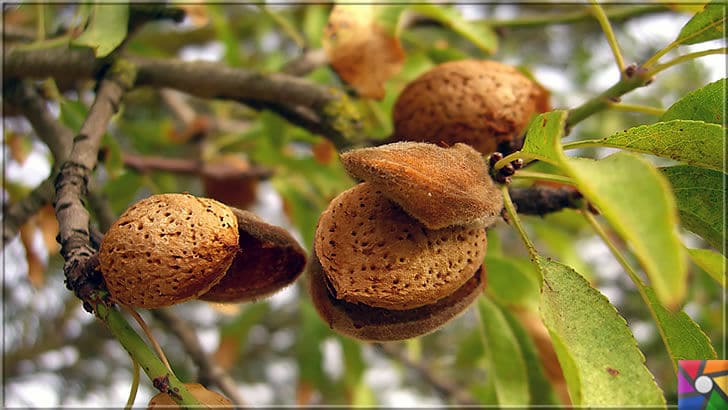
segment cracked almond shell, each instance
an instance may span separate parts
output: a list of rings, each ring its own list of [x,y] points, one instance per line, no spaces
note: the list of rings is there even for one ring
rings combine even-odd
[[[157,308],[183,302],[197,297],[206,292],[223,278],[238,250],[238,228],[237,219],[230,208],[212,199],[200,198],[187,194],[162,194],[148,197],[133,205],[112,225],[102,241],[99,253],[100,268],[111,296],[120,303],[143,308]]]
[[[452,145],[458,142],[469,144],[483,154],[489,154],[497,150],[499,145],[518,139],[533,115],[550,109],[546,90],[513,67],[496,61],[484,60],[460,60],[441,64],[423,74],[408,84],[398,97],[393,108],[394,140],[420,141]]]
[[[470,279],[482,264],[486,248],[485,228],[475,225],[450,227],[438,230],[431,230],[426,228],[385,197],[381,191],[371,183],[362,183],[336,196],[320,217],[315,235],[314,246],[335,298],[351,303],[359,303],[391,310],[407,310],[434,303],[450,295]]]
[[[413,142],[398,142],[377,147],[357,149],[341,154],[341,161],[348,172],[353,176],[376,185],[386,196],[401,206],[406,212],[431,229],[440,229],[448,226],[474,224],[488,225],[494,222],[503,208],[502,195],[488,174],[488,167],[481,155],[468,145],[458,143],[448,149],[433,144]]]
[[[365,341],[391,341],[408,339],[431,333],[461,314],[473,303],[482,292],[486,284],[486,276],[485,265],[481,265],[469,279],[448,296],[431,304],[408,310],[392,310],[355,303],[351,303],[338,299],[331,294],[327,278],[315,252],[307,269],[309,291],[315,308],[321,317],[332,329],[341,334]]]
[[[216,302],[240,302],[258,299],[273,293],[292,283],[300,274],[305,266],[306,260],[305,252],[291,235],[285,230],[277,226],[268,224],[251,212],[232,208],[238,223],[240,252],[237,253],[228,271],[221,281],[214,286],[206,293],[200,296],[200,299]]]

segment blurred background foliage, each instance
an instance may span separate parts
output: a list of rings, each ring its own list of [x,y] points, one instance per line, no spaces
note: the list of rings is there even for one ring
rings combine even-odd
[[[140,88],[129,93],[106,138],[96,188],[108,197],[117,215],[135,201],[154,193],[184,191],[221,198],[227,203],[256,212],[270,222],[289,228],[309,251],[318,216],[332,198],[353,184],[338,162],[335,148],[325,139],[293,125],[270,111],[261,112],[237,103],[193,98],[173,91]],[[352,404],[407,405],[473,402],[492,403],[495,397],[483,354],[475,313],[472,309],[434,334],[384,346],[352,341],[332,332],[310,305],[302,281],[266,300],[244,305],[222,306],[194,301],[173,308],[194,327],[204,346],[232,376],[249,404]],[[131,365],[127,355],[104,327],[81,309],[79,302],[63,285],[62,262],[53,239],[53,223],[46,210],[25,233],[3,249],[4,403],[9,406],[105,405],[118,407],[125,402],[131,378]],[[409,81],[440,62],[466,58],[490,58],[521,67],[550,90],[553,108],[571,108],[604,90],[619,78],[600,25],[586,13],[562,24],[548,23],[582,11],[580,6],[521,4],[456,5],[453,10],[475,27],[492,27],[497,34],[498,51],[490,55],[452,28],[427,18],[407,27],[399,34],[406,56],[402,70],[386,83],[386,95],[382,101],[356,100],[371,140],[385,139],[392,132],[391,109],[398,94]],[[284,70],[305,52],[319,50],[331,6],[290,4],[250,5],[239,4],[181,5],[189,15],[181,25],[164,21],[148,23],[130,40],[126,52],[143,56],[222,61],[231,66],[273,72]],[[670,360],[645,307],[632,283],[599,239],[574,211],[564,211],[544,217],[523,217],[530,234],[544,256],[551,256],[577,269],[609,298],[627,320],[669,402],[675,402],[675,381]],[[643,61],[672,39],[691,15],[678,7],[643,5],[605,5],[606,10],[627,10],[626,14],[611,20],[627,63]],[[6,115],[4,122],[5,201],[16,201],[48,175],[50,155],[23,119]],[[660,74],[656,82],[625,97],[623,101],[665,108],[687,93],[725,75],[712,59],[690,61]],[[76,5],[3,5],[5,30],[52,38],[79,31],[86,9]],[[691,265],[686,312],[701,326],[721,353],[724,327],[720,287],[697,266]],[[264,168],[268,176],[225,179],[198,173],[129,167],[135,159],[161,156],[211,164],[224,162],[240,169]],[[489,233],[488,268],[528,271],[528,257],[514,231],[501,221]],[[597,139],[634,125],[655,122],[655,116],[607,110],[579,124],[569,139]],[[65,125],[77,131],[93,96],[93,82],[57,83],[63,96],[50,106]],[[148,313],[143,311],[181,380],[197,379],[197,369],[177,339]],[[304,77],[319,83],[351,90],[328,65],[320,64]],[[145,403],[154,389],[143,379],[138,404]],[[703,243],[687,232],[683,239],[697,248]],[[581,154],[603,156],[606,150],[588,149]],[[547,403],[550,392],[540,392]]]

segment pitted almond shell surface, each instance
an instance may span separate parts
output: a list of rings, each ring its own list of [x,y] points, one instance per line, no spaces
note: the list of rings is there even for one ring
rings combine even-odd
[[[198,383],[185,383],[184,385],[193,396],[205,407],[212,408],[233,409],[232,402],[224,396],[214,391],[209,390],[200,384]],[[153,409],[164,408],[168,409],[175,408],[179,408],[179,405],[171,398],[169,394],[160,392],[152,398],[148,404],[148,409]]]
[[[197,297],[206,292],[223,278],[238,250],[238,228],[237,219],[230,208],[214,200],[196,197],[188,194],[161,194],[148,197],[131,206],[111,227],[102,241],[99,253],[100,267],[109,291],[115,300],[128,305],[145,308],[157,308],[183,302]]]
[[[546,90],[513,67],[499,62],[487,60],[462,60],[443,63],[426,72],[411,82],[398,97],[393,110],[394,140],[420,141],[452,145],[458,142],[469,144],[484,155],[495,151],[499,144],[519,137],[534,114],[548,110],[548,96]]]
[[[206,293],[200,296],[200,299],[216,302],[239,302],[259,299],[277,291],[290,284],[298,277],[305,267],[306,261],[305,252],[294,238],[285,230],[277,226],[268,224],[251,212],[232,208],[238,223],[240,251],[236,255],[228,271],[221,281],[214,286]]]
[[[335,298],[330,292],[326,276],[318,258],[314,253],[307,269],[308,288],[315,308],[323,320],[336,332],[354,338],[369,341],[392,341],[413,338],[433,332],[465,311],[477,298],[486,286],[486,272],[484,264],[463,284],[452,293],[434,303],[409,310],[392,310],[355,303],[351,303]]]
[[[345,168],[352,176],[369,182],[383,192],[389,198],[401,206],[406,212],[431,229],[439,229],[447,226],[477,224],[488,225],[495,221],[503,207],[502,195],[488,174],[488,167],[481,155],[470,146],[458,143],[446,149],[430,143],[406,142],[398,142],[376,147],[351,150],[341,155],[341,160]]]
[[[321,215],[315,234],[314,247],[332,288],[332,292],[336,298],[352,303],[358,303],[394,310],[406,310],[433,303],[449,295],[471,278],[482,263],[486,248],[486,237],[484,228],[477,226],[459,226],[430,231],[388,199],[371,183],[362,183],[338,195]]]

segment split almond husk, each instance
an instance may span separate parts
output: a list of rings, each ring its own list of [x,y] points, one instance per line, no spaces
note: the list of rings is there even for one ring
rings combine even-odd
[[[352,176],[372,183],[389,198],[398,204],[408,213],[430,229],[439,229],[450,226],[475,224],[488,225],[494,222],[499,215],[503,207],[502,195],[488,174],[488,167],[481,155],[468,145],[458,143],[446,149],[430,143],[398,142],[377,147],[352,150],[341,155],[341,160],[345,168]]]
[[[305,252],[294,238],[285,230],[279,227],[265,223],[262,219],[250,212],[232,208],[234,214],[237,219],[237,224],[239,231],[239,246],[241,251],[237,253],[228,271],[221,281],[214,286],[206,293],[200,296],[200,299],[217,302],[240,302],[258,299],[273,293],[292,283],[304,269],[306,262]]]
[[[470,145],[483,154],[489,154],[497,150],[503,143],[510,143],[519,138],[533,115],[550,110],[547,90],[513,67],[496,61],[480,60],[462,60],[444,63],[424,73],[409,84],[398,97],[393,110],[394,133],[393,140],[421,141],[451,145],[460,142]]]
[[[321,216],[316,231],[314,245],[334,297],[349,303],[358,303],[390,310],[408,310],[435,303],[439,300],[448,297],[472,277],[482,264],[486,248],[485,229],[480,225],[457,226],[436,230],[427,229],[385,197],[382,191],[372,183],[362,183],[338,195]]]
[[[335,297],[331,292],[327,277],[316,254],[314,254],[307,270],[309,275],[309,290],[314,307],[325,322],[338,333],[354,338],[367,341],[388,341],[403,340],[428,334],[438,329],[464,312],[477,298],[482,292],[486,283],[485,265],[481,265],[474,275],[449,295],[431,304],[408,310],[391,310],[358,303],[350,303]]]
[[[160,194],[143,199],[132,206],[112,225],[102,241],[99,252],[100,268],[111,296],[120,303],[141,308],[159,308],[193,299],[206,292],[223,278],[239,249],[237,219],[230,208],[212,199],[200,198],[187,194]]]
[[[185,383],[184,385],[188,390],[204,407],[209,408],[234,409],[232,402],[224,396],[216,392],[209,390],[200,384],[196,383]],[[148,409],[166,408],[168,409],[177,408],[181,407],[172,399],[168,393],[162,393],[160,392],[152,398],[148,404]]]

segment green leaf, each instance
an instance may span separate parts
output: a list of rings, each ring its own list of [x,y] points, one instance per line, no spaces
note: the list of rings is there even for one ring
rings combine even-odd
[[[544,282],[540,305],[543,320],[552,338],[557,355],[564,371],[573,404],[579,406],[613,406],[636,405],[665,406],[665,397],[644,363],[645,359],[625,321],[603,295],[589,285],[585,279],[571,268],[551,260],[541,258],[540,262],[543,270]]]
[[[530,403],[530,396],[526,366],[517,340],[514,334],[499,307],[484,295],[478,299],[478,308],[485,352],[489,363],[489,376],[494,382],[499,405],[524,405]]]
[[[684,249],[680,241],[676,227],[678,226],[677,208],[666,178],[645,159],[630,153],[620,152],[598,161],[582,158],[567,158],[564,163],[568,168],[580,191],[589,201],[595,205],[612,226],[629,244],[650,280],[661,302],[672,309],[680,305],[686,293],[687,265]]]
[[[684,165],[660,168],[671,184],[679,213],[680,221],[683,227],[701,236],[712,246],[721,253],[728,245],[728,241],[723,233],[728,231],[728,227],[723,212],[723,205],[727,198],[723,183],[725,174],[711,170]]]
[[[528,370],[527,374],[530,394],[531,398],[531,404],[538,405],[557,405],[559,402],[551,385],[545,375],[545,371],[536,348],[533,341],[519,321],[514,316],[511,312],[506,309],[502,309],[502,312],[518,342]]]
[[[534,307],[537,303],[539,292],[539,285],[535,274],[527,271],[522,270],[519,266],[513,263],[508,259],[496,256],[486,255],[486,264],[488,271],[488,283],[487,294],[503,306]]]
[[[558,147],[564,132],[568,111],[557,110],[538,115],[532,119],[528,128],[521,152],[529,154],[528,156],[555,165],[559,165],[563,155]]]
[[[455,8],[441,5],[429,4],[415,4],[410,6],[410,10],[434,19],[462,36],[473,43],[479,48],[489,54],[496,53],[498,46],[498,39],[496,34],[493,29],[488,26],[481,23],[475,24],[464,19]]]
[[[700,328],[684,311],[671,312],[659,303],[652,288],[645,286],[644,291],[662,337],[666,347],[676,369],[678,360],[716,359],[717,355],[708,337],[704,334]]]
[[[134,200],[136,193],[142,185],[142,177],[136,172],[130,171],[122,174],[116,178],[109,180],[104,186],[103,191],[110,200],[111,208],[116,215],[120,215],[129,205]]]
[[[82,103],[78,101],[66,99],[63,99],[60,104],[60,118],[61,123],[73,131],[74,133],[79,131],[84,121],[88,111],[87,107]]]
[[[715,170],[722,170],[725,157],[723,147],[726,141],[725,129],[721,125],[689,120],[673,120],[668,122],[660,122],[653,124],[634,127],[599,140],[599,144],[606,146],[626,149],[655,155]]]
[[[696,14],[684,25],[675,41],[680,44],[694,44],[725,37],[724,26],[726,18],[726,6],[724,0],[714,0],[706,5],[703,11]]]
[[[720,254],[707,249],[688,249],[688,253],[691,257],[692,261],[707,273],[720,284],[724,287],[726,287],[726,268],[728,261],[724,256]]]
[[[87,46],[93,49],[97,58],[104,57],[108,55],[120,45],[126,36],[127,32],[129,13],[129,4],[95,4],[93,7],[93,14],[89,24],[85,31],[78,37],[70,42],[72,45]]]
[[[667,109],[660,119],[662,122],[678,119],[703,121],[707,123],[723,124],[724,118],[724,112],[726,105],[726,77],[691,92],[684,96]]]

